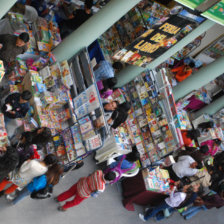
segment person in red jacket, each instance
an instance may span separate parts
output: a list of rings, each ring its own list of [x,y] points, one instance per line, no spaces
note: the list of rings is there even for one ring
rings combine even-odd
[[[96,170],[95,172],[91,174],[87,177],[80,178],[78,182],[72,186],[69,190],[65,191],[55,198],[55,201],[60,202],[64,201],[72,197],[74,197],[72,201],[67,201],[63,206],[59,206],[58,209],[60,211],[65,211],[69,208],[75,206],[79,204],[84,200],[90,197],[90,196],[95,197],[96,197],[99,192],[104,192],[106,183],[109,183],[116,178],[116,174],[114,172],[110,172],[106,174],[104,174],[102,170]]]
[[[179,82],[181,82],[191,75],[193,70],[191,70],[195,67],[195,63],[194,62],[190,62],[188,65],[184,64],[180,66],[176,67],[170,70],[174,73],[175,73],[175,79]]]
[[[193,130],[181,130],[182,137],[183,139],[184,145],[188,147],[192,147],[193,146],[193,142],[191,141],[196,140],[197,140],[197,139],[200,135],[200,131],[197,129]]]

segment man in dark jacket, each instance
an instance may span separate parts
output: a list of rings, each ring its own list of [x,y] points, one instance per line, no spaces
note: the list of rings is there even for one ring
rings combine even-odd
[[[61,34],[61,36],[63,39],[80,26],[87,20],[92,16],[92,14],[91,9],[93,5],[93,0],[86,0],[85,3],[85,9],[78,9],[74,11],[73,15],[70,19],[64,20],[63,20],[59,23],[59,27]]]
[[[28,101],[32,98],[32,96],[31,92],[26,90],[27,91],[23,91],[20,95],[20,93],[13,93],[8,96],[5,100],[5,103],[2,108],[2,111],[6,117],[11,118],[9,119],[21,118],[25,117],[25,116],[29,109],[29,105]]]
[[[7,66],[9,64],[7,63],[13,62],[16,58],[17,55],[22,54],[26,51],[26,44],[29,40],[29,36],[28,33],[24,33],[26,32],[22,33],[18,36],[17,36],[10,34],[4,34],[0,35],[0,60],[2,60],[5,64],[3,65]]]
[[[0,150],[3,154],[4,155],[0,157],[0,182],[2,182],[4,178],[6,178],[9,173],[15,169],[18,164],[19,160],[19,156],[17,150],[15,148],[11,147],[7,146],[9,147],[1,147]]]

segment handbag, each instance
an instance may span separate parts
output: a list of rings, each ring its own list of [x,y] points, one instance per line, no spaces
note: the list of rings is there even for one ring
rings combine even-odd
[[[35,191],[31,193],[30,197],[33,199],[43,199],[50,198],[52,196],[53,192],[53,186],[51,185],[47,185],[46,187],[38,191]]]

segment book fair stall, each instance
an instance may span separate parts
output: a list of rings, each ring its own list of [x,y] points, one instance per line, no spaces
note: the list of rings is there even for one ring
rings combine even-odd
[[[27,48],[23,54],[17,55],[13,62],[6,63],[0,60],[0,96],[4,101],[1,106],[0,121],[0,148],[13,147],[17,153],[19,147],[26,147],[26,136],[42,128],[50,129],[49,140],[39,145],[30,140],[27,145],[35,148],[35,157],[29,157],[41,163],[46,163],[46,172],[37,177],[46,176],[46,186],[53,188],[54,184],[47,179],[52,167],[57,166],[62,169],[57,181],[71,171],[80,168],[87,160],[88,166],[92,157],[95,170],[90,175],[80,179],[70,189],[63,193],[67,194],[72,188],[75,192],[72,201],[66,203],[75,206],[88,197],[95,197],[104,190],[96,188],[99,183],[105,186],[116,183],[116,188],[120,191],[124,208],[129,211],[135,211],[134,204],[147,206],[152,212],[162,201],[166,208],[162,211],[162,219],[179,210],[179,206],[190,195],[199,201],[199,188],[209,188],[212,184],[212,174],[215,169],[224,169],[219,166],[209,167],[215,163],[215,156],[223,150],[224,108],[213,115],[204,114],[198,117],[192,113],[213,102],[216,96],[222,95],[223,89],[217,85],[216,79],[196,90],[191,89],[185,97],[178,99],[178,95],[174,88],[180,82],[171,70],[180,63],[184,66],[194,62],[195,66],[191,73],[223,56],[223,35],[204,48],[195,58],[190,55],[200,44],[206,34],[202,34],[174,54],[170,53],[167,61],[156,60],[209,18],[221,24],[220,9],[224,5],[223,0],[212,5],[206,1],[200,0],[153,1],[143,0],[88,46],[83,47],[71,57],[63,56],[61,61],[57,50],[65,47],[64,42],[54,51],[62,41],[73,42],[62,28],[60,20],[57,25],[57,11],[62,6],[60,1],[45,1],[48,12],[44,18],[39,16],[33,23],[26,22],[22,14],[10,12],[4,17],[5,25],[10,27],[9,32],[18,36],[23,32],[28,33]],[[20,93],[18,104],[27,104],[27,111],[24,116],[10,117],[11,112],[16,113],[5,98],[14,93]],[[86,2],[82,0],[62,1],[73,10],[68,20],[75,18],[75,9],[86,11]],[[98,12],[109,0],[93,1],[90,11],[91,16]],[[138,66],[142,68],[138,75],[122,73],[133,66]],[[54,154],[55,161],[48,165],[44,159],[48,154]],[[191,108],[191,99],[199,101],[201,108]],[[181,202],[169,203],[176,192]],[[97,77],[97,70],[100,66],[104,73],[105,77]],[[21,188],[7,177],[3,179],[16,187]],[[203,128],[199,125],[208,122],[212,123],[209,128]],[[26,99],[21,96],[24,90],[31,95]],[[112,171],[115,179],[107,179],[106,175]],[[60,200],[60,194],[54,200],[60,203],[68,199]],[[58,211],[66,211],[63,204],[58,207]],[[141,220],[146,221],[145,215],[139,214]],[[117,63],[123,68],[115,68],[113,62]],[[194,183],[200,183],[195,192]],[[106,97],[102,95],[107,91],[111,92]],[[206,141],[212,141],[210,149]],[[31,191],[26,186],[21,190]],[[204,145],[207,152],[201,152]],[[17,163],[16,171],[21,172]],[[87,194],[84,190],[95,191]],[[183,211],[188,206],[183,203]],[[103,67],[101,62],[105,62],[107,66]],[[119,124],[114,126],[116,118]],[[166,216],[166,209],[171,213]],[[67,29],[71,33],[77,31]],[[4,188],[1,195],[6,194]],[[114,105],[107,109],[108,104]],[[210,87],[212,94],[207,91]],[[209,152],[216,148],[216,152]],[[191,142],[186,144],[186,139]],[[5,153],[0,152],[0,157]],[[14,129],[12,134],[10,128]]]
[[[178,132],[175,126],[176,109],[172,94],[172,90],[166,77],[163,70],[158,72],[154,71],[147,71],[126,86],[125,89],[129,98],[132,103],[132,111],[127,122],[130,127],[130,129],[134,136],[134,141],[142,157],[141,161],[144,168],[159,160],[180,147],[179,142]]]

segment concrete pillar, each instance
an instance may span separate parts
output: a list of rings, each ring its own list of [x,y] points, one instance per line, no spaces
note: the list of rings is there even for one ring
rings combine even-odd
[[[205,67],[201,68],[197,73],[193,74],[182,82],[173,88],[173,91],[174,99],[177,100],[183,97],[192,91],[200,88],[211,81],[218,77],[219,75],[223,74],[224,70],[224,56],[221,57]]]
[[[194,117],[196,118],[203,114],[206,114],[204,113],[211,115],[215,114],[217,112],[223,108],[224,108],[224,96],[221,97],[208,105],[198,111],[194,113]]]
[[[207,20],[201,24],[194,30],[172,47],[163,54],[150,63],[146,68],[149,69],[153,69],[155,68],[173,55],[179,50],[181,49],[207,30],[212,27],[215,23],[209,20]],[[132,80],[145,70],[145,68],[129,65],[119,73],[117,74],[118,82],[117,86],[120,87],[124,85]]]
[[[16,2],[18,0],[1,0],[0,3],[0,18],[2,18],[8,11]]]
[[[94,15],[83,24],[76,30],[66,38],[52,51],[58,61],[69,59],[83,48],[89,45],[101,35],[117,21],[138,3],[141,0],[111,0],[107,5],[102,8],[99,12]]]

